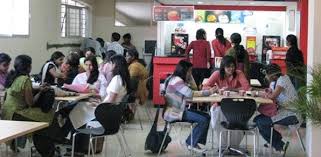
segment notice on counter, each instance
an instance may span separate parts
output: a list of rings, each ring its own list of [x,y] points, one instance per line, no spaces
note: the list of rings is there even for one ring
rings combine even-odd
[[[194,19],[194,6],[154,6],[153,11],[153,17],[154,21],[193,21]]]

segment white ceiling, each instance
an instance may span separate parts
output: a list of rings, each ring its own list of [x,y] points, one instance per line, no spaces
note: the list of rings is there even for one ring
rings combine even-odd
[[[181,4],[188,5],[237,5],[256,6],[287,6],[290,4],[296,3],[294,2],[286,2],[278,1],[280,2],[262,1],[244,0],[156,0],[162,4],[167,5],[183,5]]]
[[[149,23],[152,15],[152,6],[153,4],[151,0],[116,0],[116,11],[129,18],[135,20],[139,23]]]

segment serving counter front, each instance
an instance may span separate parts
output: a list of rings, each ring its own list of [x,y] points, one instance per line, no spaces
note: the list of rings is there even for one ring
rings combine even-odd
[[[158,105],[164,105],[165,103],[164,98],[161,96],[160,91],[160,84],[163,83],[166,78],[169,74],[172,74],[175,69],[176,66],[179,61],[185,58],[186,57],[154,57],[153,62],[153,104]]]

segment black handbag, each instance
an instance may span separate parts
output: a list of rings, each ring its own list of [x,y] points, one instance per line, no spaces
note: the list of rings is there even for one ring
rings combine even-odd
[[[55,101],[55,93],[54,89],[50,88],[49,89],[41,93],[37,101],[36,102],[36,106],[41,108],[42,112],[47,113],[52,109]]]
[[[159,114],[159,112],[160,108],[158,107],[154,121],[154,122],[150,131],[146,139],[145,144],[145,150],[149,150],[153,153],[158,153],[158,152],[160,148],[166,132],[167,130],[167,122],[166,124],[163,130],[164,131],[157,131],[157,122]],[[168,135],[164,138],[166,138],[162,148],[161,151],[164,151],[167,147],[168,145],[171,141],[171,137]]]

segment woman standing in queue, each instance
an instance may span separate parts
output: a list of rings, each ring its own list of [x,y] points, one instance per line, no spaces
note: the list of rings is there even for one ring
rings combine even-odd
[[[189,54],[192,49],[193,51],[193,55],[192,59],[193,67],[192,73],[196,83],[198,87],[202,82],[204,78],[208,78],[210,75],[210,64],[211,50],[209,42],[206,39],[206,33],[204,29],[198,29],[196,33],[196,38],[197,40],[191,42],[187,48],[186,51],[187,58],[189,61]]]
[[[236,61],[236,69],[241,70],[245,75],[249,80],[249,67],[250,69],[249,60],[249,56],[247,51],[245,50],[243,45],[240,45],[240,44],[242,40],[241,35],[238,33],[233,33],[230,37],[232,44],[232,48],[229,49],[226,53],[226,55],[233,56]]]

